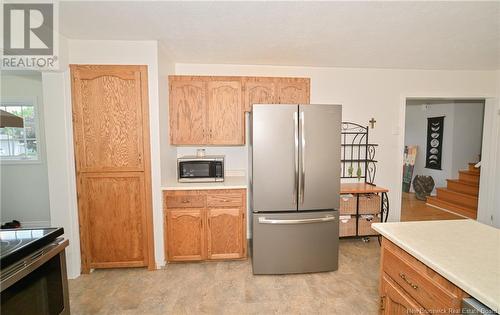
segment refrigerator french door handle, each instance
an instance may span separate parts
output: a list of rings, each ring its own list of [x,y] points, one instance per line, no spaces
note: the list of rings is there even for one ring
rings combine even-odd
[[[303,219],[288,219],[284,220],[278,219],[268,219],[264,217],[260,217],[258,221],[259,223],[264,224],[300,224],[317,223],[334,221],[335,220],[335,216],[326,216],[324,217],[319,218]]]
[[[300,114],[300,123],[301,145],[301,170],[299,180],[300,178],[300,187],[299,194],[300,204],[304,205],[305,193],[305,157],[306,153],[305,148],[306,150],[305,129],[305,115],[303,111],[301,111]]]
[[[294,111],[293,115],[294,125],[294,181],[295,179],[293,194],[293,203],[297,205],[297,194],[299,183],[299,161],[298,163],[299,155],[299,134],[298,117],[298,113]]]

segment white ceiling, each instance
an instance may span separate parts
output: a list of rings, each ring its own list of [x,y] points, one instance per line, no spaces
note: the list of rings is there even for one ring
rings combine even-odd
[[[462,69],[481,70],[500,69],[500,2],[381,2],[377,1],[361,2],[142,2],[60,2],[60,31],[69,38],[86,39],[159,40],[161,46],[175,62],[192,63],[257,64],[317,66],[426,69]]]

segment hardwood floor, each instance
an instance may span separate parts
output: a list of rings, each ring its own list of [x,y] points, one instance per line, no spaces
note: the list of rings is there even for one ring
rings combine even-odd
[[[98,270],[69,281],[71,314],[149,314],[293,314],[344,314],[355,315],[378,314],[379,300],[378,296],[380,247],[375,237],[366,244],[359,239],[341,239],[339,246],[339,270],[332,272],[290,275],[265,275],[253,276],[251,260],[239,261],[168,264],[163,270],[151,271],[137,268]]]
[[[431,206],[427,206],[425,201],[417,200],[414,193],[407,193],[403,192],[402,195],[401,221],[416,221],[439,220],[443,220],[463,219],[465,218],[457,215]]]

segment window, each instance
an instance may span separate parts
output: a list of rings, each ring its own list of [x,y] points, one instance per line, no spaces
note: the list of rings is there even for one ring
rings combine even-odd
[[[21,128],[8,127],[0,128],[0,159],[3,161],[39,161],[39,147],[37,121],[38,119],[34,100],[12,101],[13,102],[1,100],[0,109],[8,112],[23,118],[24,122],[24,126]]]

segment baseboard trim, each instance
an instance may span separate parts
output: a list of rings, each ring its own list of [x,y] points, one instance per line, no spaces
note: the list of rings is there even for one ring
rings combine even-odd
[[[468,217],[458,213],[452,211],[432,204],[426,203],[426,205],[431,207],[436,208],[443,211],[454,214],[455,215],[462,217],[466,219],[472,219]]]
[[[165,268],[167,264],[165,260],[163,261],[156,261],[156,269],[158,270],[163,269]]]

